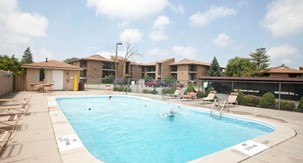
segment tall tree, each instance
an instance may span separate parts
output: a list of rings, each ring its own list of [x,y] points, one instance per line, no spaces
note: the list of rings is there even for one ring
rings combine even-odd
[[[234,58],[229,60],[226,68],[225,75],[228,76],[240,77],[245,76],[252,76],[254,73],[256,69],[256,68],[255,64],[251,62],[249,58],[244,58],[236,57]]]
[[[221,67],[220,67],[218,62],[216,58],[217,57],[214,57],[211,63],[210,68],[207,73],[208,73],[209,76],[222,76],[222,74]]]
[[[75,61],[75,60],[79,60],[79,58],[75,57],[71,57],[73,58],[68,58],[62,61],[65,63],[69,63]]]
[[[131,59],[133,62],[134,60],[133,56],[134,58],[134,56],[138,56],[142,55],[137,51],[137,48],[135,44],[134,44],[130,41],[128,42],[126,42],[126,52],[124,58],[124,63],[128,63],[126,62]],[[128,69],[128,73],[132,73],[129,71],[131,71],[131,67],[129,64]]]
[[[30,51],[30,47],[28,47],[24,52],[24,53],[21,60],[22,63],[33,63],[33,59],[31,49]]]
[[[251,61],[256,65],[257,71],[259,71],[265,69],[269,66],[269,62],[268,64],[269,60],[270,62],[269,55],[265,54],[268,52],[266,52],[266,48],[257,48],[255,52],[251,52],[249,55],[251,56]]]
[[[10,57],[7,55],[0,55],[0,68],[1,70],[10,71],[14,73],[15,74],[19,74],[23,73],[23,69],[21,68],[21,64],[18,60],[18,59],[14,57],[14,55],[11,57]]]

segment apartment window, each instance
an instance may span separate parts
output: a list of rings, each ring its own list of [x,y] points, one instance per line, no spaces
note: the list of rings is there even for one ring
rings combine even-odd
[[[103,69],[114,69],[114,64],[112,63],[108,63],[104,62],[103,65]]]
[[[189,67],[189,71],[196,71],[196,66],[194,65],[190,65]]]

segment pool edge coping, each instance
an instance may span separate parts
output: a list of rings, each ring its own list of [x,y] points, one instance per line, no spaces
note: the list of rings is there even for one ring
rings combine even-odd
[[[267,124],[276,128],[273,132],[251,139],[253,141],[268,146],[268,150],[269,149],[295,136],[296,132],[294,129],[279,122],[265,118],[256,117],[256,115],[242,115],[231,113],[224,113],[224,115],[247,120],[254,121]],[[81,97],[90,97],[103,96],[101,95],[70,95],[66,96],[53,96],[47,98],[49,112],[51,119],[52,124],[56,139],[60,136],[71,135],[77,134],[72,127],[59,107],[56,101],[56,98]],[[233,146],[214,153],[190,161],[188,161],[192,163],[201,162],[217,162],[223,160],[227,162],[237,162],[245,160],[249,158],[254,157],[263,152],[267,150],[266,149],[252,156],[246,154],[234,149]],[[92,162],[103,162],[95,158],[82,144],[82,147],[61,152],[59,151],[61,158],[64,163],[67,162],[79,161],[81,159]],[[196,106],[192,106],[184,104],[179,105],[187,106],[196,110],[202,110],[206,111],[209,109]],[[160,100],[147,97],[141,97],[133,95],[116,95],[119,96],[133,96],[139,98],[144,98],[154,100]]]

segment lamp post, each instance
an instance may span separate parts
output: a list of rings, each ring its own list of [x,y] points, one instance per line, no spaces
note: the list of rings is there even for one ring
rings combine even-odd
[[[117,59],[118,55],[118,45],[122,45],[122,43],[120,42],[118,43],[116,43],[116,50],[115,63],[115,87],[116,85],[117,76],[118,66],[118,57]]]

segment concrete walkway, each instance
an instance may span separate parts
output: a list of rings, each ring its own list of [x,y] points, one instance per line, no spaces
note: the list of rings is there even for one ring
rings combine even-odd
[[[88,91],[80,91],[76,92],[60,91],[49,93],[21,92],[11,94],[0,98],[18,98],[31,97],[29,114],[25,116],[19,123],[17,133],[13,140],[8,144],[5,150],[1,155],[0,160],[1,163],[10,162],[17,162],[32,163],[36,162],[51,163],[59,163],[63,162],[56,143],[56,138],[51,120],[47,101],[48,97],[56,96],[75,95],[93,95],[116,94],[120,94],[115,92],[106,92],[90,90]],[[299,163],[303,162],[303,114],[300,113],[265,109],[241,106],[230,108],[231,114],[240,115],[247,117],[255,117],[284,125],[290,127],[296,132],[295,136],[276,145],[252,157],[250,157],[242,161],[248,163],[260,162],[283,163],[288,162]],[[137,94],[130,94],[133,95],[137,95],[149,97],[156,99],[161,99],[161,96],[157,95]],[[183,104],[202,107],[202,105],[195,102],[181,102]],[[218,162],[232,162],[234,161],[222,160]],[[203,105],[203,107],[210,108],[210,105]],[[196,161],[200,163],[204,161]]]

